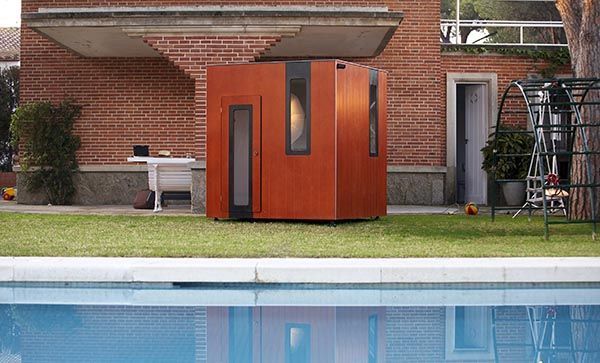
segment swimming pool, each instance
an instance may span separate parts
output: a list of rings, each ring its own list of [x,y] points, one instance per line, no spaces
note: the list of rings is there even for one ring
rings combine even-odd
[[[0,285],[0,362],[233,362],[248,363],[413,362],[480,361],[513,362],[600,362],[600,283],[564,284],[289,284],[121,283],[4,283]]]

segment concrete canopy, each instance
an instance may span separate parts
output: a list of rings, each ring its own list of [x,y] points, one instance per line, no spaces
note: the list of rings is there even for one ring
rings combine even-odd
[[[201,6],[197,7],[150,7],[40,8],[38,12],[22,14],[23,21],[30,27],[65,47],[87,57],[143,57],[160,56],[141,40],[143,36],[164,35],[271,35],[275,34],[283,36],[282,40],[268,51],[266,57],[370,57],[378,55],[385,47],[399,25],[404,15],[400,12],[392,12],[384,7],[300,7],[296,6],[266,7]]]

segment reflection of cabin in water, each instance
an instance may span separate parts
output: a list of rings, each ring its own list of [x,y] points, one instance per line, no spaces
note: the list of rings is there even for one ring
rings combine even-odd
[[[400,306],[378,307],[292,306],[239,306],[233,307],[201,306],[45,305],[0,305],[0,361],[43,362],[125,362],[137,361],[233,363],[346,363],[438,362],[455,361],[538,362],[552,356],[558,361],[577,361],[581,354],[596,354],[598,320],[570,319],[582,306]],[[600,313],[600,306],[585,306],[591,315]]]
[[[270,218],[330,220],[376,217],[386,214],[386,111],[387,75],[375,69],[336,60],[242,64],[208,67],[207,84],[207,216],[219,218]]]

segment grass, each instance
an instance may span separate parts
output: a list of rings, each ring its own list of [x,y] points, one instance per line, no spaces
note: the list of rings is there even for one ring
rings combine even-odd
[[[0,256],[131,256],[154,257],[458,257],[511,256],[600,256],[600,241],[592,241],[590,225],[551,225],[551,238],[546,241],[543,237],[543,220],[537,216],[530,222],[525,218],[512,219],[502,215],[493,223],[488,215],[468,218],[462,215],[448,216],[390,216],[379,220],[341,223],[336,228],[324,224],[268,222],[213,221],[204,217],[52,215],[0,213],[0,222],[4,231],[0,234]]]

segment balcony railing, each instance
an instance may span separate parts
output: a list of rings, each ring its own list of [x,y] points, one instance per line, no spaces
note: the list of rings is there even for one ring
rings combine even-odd
[[[557,41],[557,37],[553,37],[552,41],[542,42],[528,42],[525,38],[525,29],[549,29],[554,30],[559,27],[562,32],[563,25],[562,21],[515,21],[493,20],[469,20],[441,19],[441,29],[442,33],[449,33],[448,30],[453,29],[451,36],[452,44],[478,44],[485,45],[516,46],[536,46],[540,47],[547,46],[567,46],[566,42]],[[498,42],[494,41],[495,32],[492,30],[498,28],[509,28],[518,29],[518,41],[512,42]],[[461,42],[461,28],[479,29],[482,30],[481,36],[474,40],[470,40],[465,43]]]

